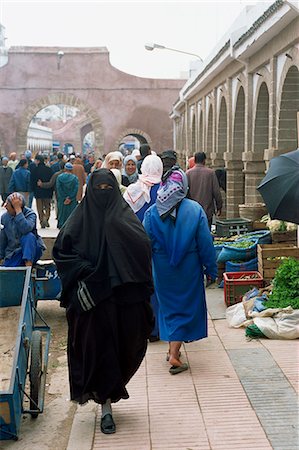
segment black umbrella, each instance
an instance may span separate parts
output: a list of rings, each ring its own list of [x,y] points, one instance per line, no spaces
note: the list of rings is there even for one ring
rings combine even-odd
[[[272,219],[277,219],[299,224],[299,149],[296,150],[271,159],[268,171],[265,177],[257,188],[262,196],[266,205],[268,211]]]

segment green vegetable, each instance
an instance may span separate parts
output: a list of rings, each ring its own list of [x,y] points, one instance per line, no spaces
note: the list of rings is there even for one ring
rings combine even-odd
[[[230,247],[237,248],[241,248],[245,249],[250,247],[254,245],[255,243],[254,241],[246,240],[242,241],[238,241],[233,243],[226,244],[224,245],[229,245]]]
[[[273,289],[268,301],[264,304],[268,308],[282,308],[290,306],[294,309],[299,309],[299,261],[293,258],[288,258],[283,261],[275,272],[275,276],[273,282]]]

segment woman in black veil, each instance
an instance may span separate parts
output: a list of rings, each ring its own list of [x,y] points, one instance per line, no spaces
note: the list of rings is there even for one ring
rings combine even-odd
[[[115,433],[115,426],[112,416],[111,403],[130,397],[125,386],[141,364],[147,348],[147,341],[153,326],[153,319],[150,303],[150,296],[153,291],[151,268],[151,249],[150,242],[140,222],[122,197],[116,180],[112,172],[106,169],[99,169],[92,174],[84,197],[60,231],[53,249],[53,255],[62,284],[61,305],[65,307],[68,324],[68,359],[71,400],[83,404],[90,400],[102,404],[101,431],[107,434]]]

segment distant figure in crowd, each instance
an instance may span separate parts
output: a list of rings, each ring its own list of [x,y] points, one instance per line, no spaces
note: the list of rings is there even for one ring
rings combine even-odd
[[[32,158],[32,152],[28,149],[27,148],[24,155],[28,162],[28,170],[30,171],[30,175],[31,174],[35,167],[35,164],[33,159]],[[28,207],[31,209],[34,196],[34,192],[32,190],[32,186],[30,186],[30,189],[28,203]]]
[[[140,222],[120,194],[116,179],[111,170],[101,169],[93,172],[90,178],[84,198],[60,231],[53,249],[53,254],[62,283],[61,305],[65,307],[68,324],[68,359],[71,399],[82,405],[92,399],[102,405],[101,431],[106,434],[114,433],[116,429],[110,404],[129,397],[126,385],[137,370],[143,360],[147,346],[147,340],[153,325],[152,312],[148,301],[153,290],[151,272],[151,257],[150,242]]]
[[[174,166],[177,165],[177,155],[175,151],[171,150],[167,150],[162,152],[161,157],[163,164],[163,173],[165,173],[169,170]]]
[[[25,205],[28,206],[29,202],[29,194],[31,190],[31,175],[28,169],[28,163],[27,159],[21,159],[19,162],[18,167],[13,173],[9,185],[9,193],[16,192],[21,193],[24,197],[25,201]]]
[[[88,158],[87,162],[84,165],[84,169],[87,175],[91,172],[91,168],[92,168],[95,162],[95,158],[94,155],[89,155]]]
[[[123,157],[120,151],[114,151],[116,152],[111,152],[107,154],[102,165],[102,168],[110,169],[114,168],[117,169],[122,170],[122,165]],[[126,187],[129,185],[129,181],[127,177],[126,176],[122,174],[122,185]]]
[[[1,223],[2,227],[0,234],[0,259],[4,260],[2,265],[8,267],[31,266],[40,258],[45,247],[41,238],[38,236],[36,228],[36,215],[34,211],[25,206],[25,200],[22,194],[16,192],[9,195],[6,200],[5,205],[7,212],[1,216]]]
[[[70,215],[76,207],[78,203],[76,198],[79,184],[78,177],[72,173],[73,169],[73,165],[69,162],[67,162],[64,167],[64,172],[58,175],[56,182],[57,202],[58,215],[58,219],[57,228],[61,228]]]
[[[144,214],[149,207],[155,203],[159,186],[161,181],[163,167],[161,159],[155,155],[148,155],[144,160],[141,169],[141,173],[136,183],[130,184],[127,189],[124,198],[142,223]]]
[[[215,171],[205,166],[206,156],[204,152],[197,152],[195,155],[195,166],[191,169],[187,170],[186,174],[187,176],[189,187],[189,198],[194,200],[197,202],[203,207],[208,219],[209,227],[211,227],[213,215],[216,211],[217,216],[220,216],[222,207],[222,199],[218,182]]]
[[[131,207],[134,212],[141,222],[143,221],[145,212],[156,202],[158,187],[159,189],[163,171],[163,165],[160,157],[153,155],[148,155],[144,160],[141,169],[141,173],[136,183],[129,185],[125,194],[124,193],[124,198]],[[159,340],[159,306],[155,291],[151,297],[151,304],[154,312],[155,322],[155,326],[149,338],[150,342],[154,342]]]
[[[135,157],[131,155],[129,155],[124,158],[123,166],[123,170],[122,174],[127,177],[129,185],[130,184],[135,183],[138,179],[137,161]]]
[[[93,172],[94,171],[101,168],[103,164],[103,161],[101,159],[97,159],[94,164],[92,168],[91,167],[91,172],[87,175],[86,182],[87,185],[89,181],[89,179],[90,177]]]
[[[147,156],[151,154],[151,149],[149,144],[141,144],[140,147],[139,151],[141,156],[137,163],[137,168],[139,175],[141,172],[141,167],[144,160]]]
[[[152,242],[154,283],[160,310],[159,323],[160,339],[170,342],[167,358],[171,366],[169,372],[174,375],[184,371],[188,369],[188,365],[180,360],[180,349],[183,341],[188,342],[201,339],[207,337],[207,313],[204,284],[204,273],[215,279],[217,275],[216,255],[204,210],[195,202],[186,198],[188,190],[188,184],[186,174],[181,170],[174,167],[163,176],[161,187],[158,191],[156,204],[146,211],[143,224]]]
[[[138,162],[141,158],[141,155],[139,149],[134,149],[132,152],[131,156],[133,156]]]
[[[122,176],[120,170],[118,169],[110,169],[111,171],[114,175],[117,181],[118,185],[119,188],[122,195],[126,192],[127,187],[126,187],[121,184],[122,180]]]
[[[188,161],[187,169],[190,169],[194,167],[195,165],[195,160],[194,156],[193,156],[189,158]]]
[[[227,176],[226,169],[224,168],[220,169],[216,169],[215,172],[218,182],[220,188],[222,188],[225,193],[226,191],[226,184]]]
[[[17,160],[17,156],[16,152],[11,152],[9,156],[8,166],[12,168],[13,172],[15,170],[19,162],[18,158]]]
[[[79,184],[78,183],[78,188],[77,197],[76,195],[77,202],[81,202],[83,195],[83,188],[86,183],[86,173],[82,164],[79,158],[76,158],[73,154],[71,159],[70,157],[70,162],[73,166],[73,168],[72,173],[77,176]]]
[[[44,163],[44,159],[42,155],[35,155],[35,161],[36,167],[32,170],[31,175],[31,188],[34,193],[36,200],[37,209],[41,228],[50,227],[49,223],[51,203],[52,196],[53,192],[53,188],[42,188],[38,185],[38,181],[47,182],[52,178],[53,172],[50,167],[47,167]]]
[[[3,158],[2,156],[2,164],[0,167],[0,192],[2,199],[2,206],[3,206],[9,194],[9,190],[8,188],[11,177],[13,173],[13,169],[7,165],[9,160],[5,155]]]

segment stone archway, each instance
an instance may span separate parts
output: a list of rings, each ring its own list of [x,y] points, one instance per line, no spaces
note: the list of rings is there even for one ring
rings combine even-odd
[[[17,151],[19,155],[26,149],[27,141],[27,134],[28,128],[33,116],[42,109],[50,105],[61,104],[76,107],[88,118],[88,122],[90,123],[95,134],[95,153],[98,155],[103,152],[104,140],[104,135],[101,122],[96,112],[91,109],[89,105],[74,95],[61,92],[62,93],[50,94],[37,100],[24,110],[17,131]]]
[[[298,147],[298,132],[297,115],[299,111],[299,73],[298,66],[293,64],[288,69],[282,78],[282,84],[280,88],[280,106],[278,118],[278,149],[280,153],[285,153],[294,150]]]
[[[115,144],[113,149],[111,151],[118,149],[120,144],[121,144],[123,139],[127,136],[133,136],[139,140],[140,144],[146,143],[150,145],[151,147],[152,141],[152,140],[148,134],[143,131],[139,129],[125,129],[121,134],[117,140]]]

